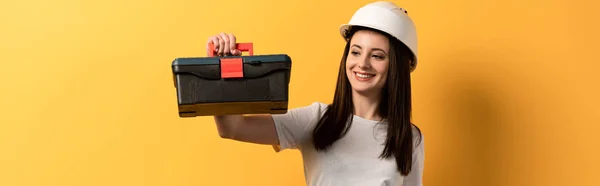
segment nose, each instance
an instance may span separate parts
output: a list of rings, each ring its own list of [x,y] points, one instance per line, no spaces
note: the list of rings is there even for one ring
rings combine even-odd
[[[362,69],[367,69],[371,67],[370,62],[370,57],[369,59],[368,55],[363,55],[361,59],[360,59],[358,63],[358,67]]]

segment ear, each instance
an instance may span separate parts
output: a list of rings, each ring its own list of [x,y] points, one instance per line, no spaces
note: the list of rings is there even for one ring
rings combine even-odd
[[[415,70],[416,66],[415,61],[414,63],[414,58],[409,57],[408,61],[409,63],[409,71],[412,72]]]

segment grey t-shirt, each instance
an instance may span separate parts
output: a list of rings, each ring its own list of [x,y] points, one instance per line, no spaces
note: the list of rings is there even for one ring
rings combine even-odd
[[[386,133],[385,124],[359,117],[354,115],[352,126],[346,135],[335,143],[327,152],[318,152],[312,147],[311,136],[313,129],[327,108],[327,104],[316,102],[308,106],[292,109],[285,114],[272,115],[275,125],[280,144],[273,147],[277,152],[287,149],[299,149],[303,159],[306,183],[309,186],[422,186],[422,179],[424,159],[424,142],[422,137],[419,144],[417,131],[414,127],[413,133],[415,137],[415,146],[413,155],[412,172],[404,178],[397,170],[395,159],[380,159],[379,156],[383,150]]]

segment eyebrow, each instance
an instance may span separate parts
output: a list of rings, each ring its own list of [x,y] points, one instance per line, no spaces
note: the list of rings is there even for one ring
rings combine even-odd
[[[378,50],[382,52],[387,55],[387,54],[383,49],[377,48],[373,48],[373,50]],[[354,47],[356,47],[360,49],[362,49],[362,47],[356,44],[351,45]]]

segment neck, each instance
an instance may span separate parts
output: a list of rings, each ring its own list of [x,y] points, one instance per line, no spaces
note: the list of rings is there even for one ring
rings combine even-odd
[[[354,107],[354,115],[367,119],[372,120],[380,120],[379,110],[379,106],[381,95],[379,92],[367,93],[361,93],[353,91],[352,98],[353,103]]]

